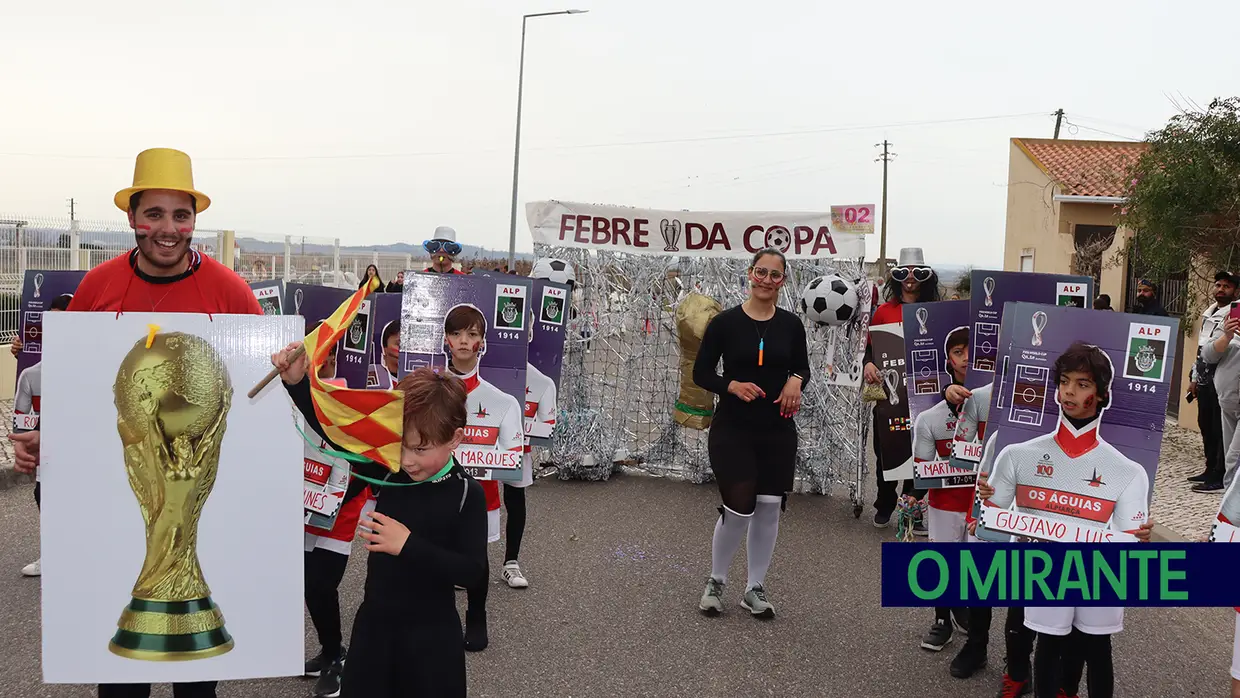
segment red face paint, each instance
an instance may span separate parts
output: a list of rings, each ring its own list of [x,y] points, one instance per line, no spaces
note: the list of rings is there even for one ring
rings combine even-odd
[[[479,342],[475,342],[472,347],[471,351],[475,353],[479,351],[481,347],[481,343]]]
[[[192,232],[192,228],[188,227],[178,227],[177,229],[176,227],[176,232],[181,233],[188,233]]]
[[[1096,400],[1094,396],[1089,396],[1085,398],[1083,405],[1086,409],[1090,409],[1094,408]]]
[[[135,226],[137,230],[146,231],[150,231],[151,229],[151,225],[139,224]]]

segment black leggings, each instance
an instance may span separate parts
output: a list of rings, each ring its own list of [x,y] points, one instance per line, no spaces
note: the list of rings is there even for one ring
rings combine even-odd
[[[34,489],[34,498],[36,502],[36,506],[41,509],[41,482],[36,482]]]
[[[304,554],[304,591],[305,603],[318,637],[320,645],[327,655],[333,657],[338,656],[342,645],[341,616],[338,589],[348,563],[348,556],[333,551],[317,548]]]
[[[507,515],[505,562],[518,560],[527,517],[527,506],[525,488],[519,487],[504,483],[503,488],[503,503],[507,511]]]
[[[1074,629],[1066,636],[1038,634],[1034,661],[1036,698],[1056,698],[1061,687],[1069,695],[1077,695],[1085,665],[1088,664],[1087,688],[1090,698],[1112,698],[1114,689],[1114,678],[1111,639],[1111,635],[1092,635]]]
[[[151,691],[151,684],[99,684],[98,689],[98,698],[149,698]],[[173,684],[173,698],[216,698],[217,681],[206,681],[208,682],[178,683]]]

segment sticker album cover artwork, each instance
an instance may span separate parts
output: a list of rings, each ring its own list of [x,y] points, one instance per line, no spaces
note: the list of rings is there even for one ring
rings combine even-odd
[[[909,385],[909,410],[912,429],[914,486],[919,489],[973,487],[976,478],[972,470],[955,470],[949,464],[956,423],[958,408],[947,401],[944,394],[950,385],[962,385],[968,368],[970,335],[968,301],[960,300],[903,305]]]
[[[465,381],[468,391],[465,439],[455,453],[456,459],[478,479],[521,480],[524,443],[524,411],[530,338],[529,331],[533,319],[527,311],[532,293],[532,281],[522,276],[450,275],[419,272],[406,274],[400,321],[400,376],[421,366],[450,371]]]
[[[1089,308],[1094,294],[1094,283],[1091,277],[1040,273],[973,270],[970,276],[973,294],[969,300],[971,333],[970,366],[965,378],[965,387],[973,393],[960,408],[951,463],[955,468],[976,470],[982,451],[995,377],[1006,370],[1001,361],[1007,350],[1000,337],[1005,305],[1014,302],[1039,303],[1062,307]]]
[[[1166,371],[1155,371],[1154,364],[1173,365],[1178,319],[1021,303],[1009,305],[1002,339],[1008,343],[1007,366],[995,385],[981,469],[994,489],[993,497],[975,504],[979,538],[1005,541],[1015,537],[1051,541],[1084,542],[1126,541],[1147,520],[1165,420],[1165,408],[1171,387]],[[1124,369],[1132,361],[1147,369],[1134,374]]]

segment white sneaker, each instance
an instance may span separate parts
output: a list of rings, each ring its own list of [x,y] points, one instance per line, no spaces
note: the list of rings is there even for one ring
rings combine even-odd
[[[504,564],[502,574],[503,578],[510,588],[518,589],[521,588],[527,588],[529,585],[528,581],[524,576],[517,561],[509,561]]]
[[[37,577],[41,576],[41,559],[39,559],[25,566],[21,570],[21,575],[28,577]]]

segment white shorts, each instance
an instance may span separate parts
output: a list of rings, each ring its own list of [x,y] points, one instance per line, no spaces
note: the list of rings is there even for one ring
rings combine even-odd
[[[965,512],[955,512],[937,509],[928,506],[926,515],[929,541],[937,543],[952,543],[965,542],[968,538],[965,516]]]
[[[1231,668],[1231,677],[1240,682],[1240,613],[1236,613],[1236,628],[1234,636],[1233,649],[1233,656]]]
[[[1123,631],[1124,607],[1026,607],[1024,625],[1035,632],[1059,636],[1067,636],[1074,627],[1082,632],[1092,635],[1112,635]]]
[[[492,511],[487,511],[488,527],[488,535],[487,542],[492,543],[500,540],[501,522],[500,508]]]

